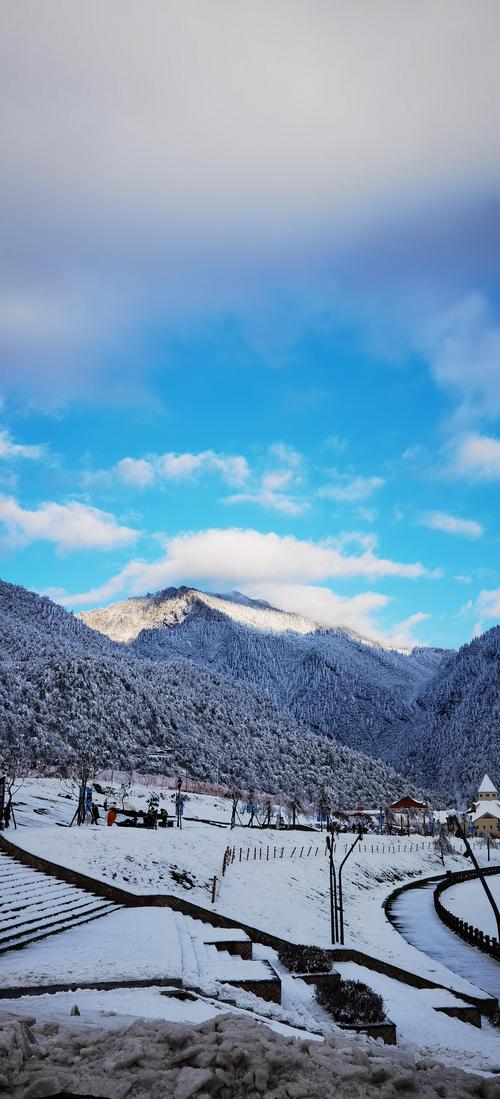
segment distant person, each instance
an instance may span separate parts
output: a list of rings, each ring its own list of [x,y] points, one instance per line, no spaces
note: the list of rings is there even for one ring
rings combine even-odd
[[[111,826],[115,823],[117,816],[117,812],[115,807],[111,807],[108,811],[107,816],[107,826]]]
[[[99,821],[100,817],[98,806],[93,801],[91,811],[91,820],[92,824],[97,825]]]
[[[168,813],[166,809],[162,808],[160,811],[159,816],[158,826],[162,828],[167,828]]]

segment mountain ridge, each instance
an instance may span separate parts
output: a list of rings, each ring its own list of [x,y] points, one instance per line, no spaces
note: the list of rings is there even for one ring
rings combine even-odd
[[[442,791],[450,797],[472,792],[478,769],[500,770],[500,738],[497,717],[490,719],[500,696],[500,651],[488,662],[492,684],[488,694],[467,660],[468,645],[456,651],[420,648],[405,653],[370,643],[347,630],[330,629],[299,616],[268,607],[261,609],[236,592],[236,600],[184,587],[139,597],[80,615],[83,621],[94,628],[108,629],[111,619],[133,617],[133,629],[128,622],[128,647],[138,656],[159,662],[180,659],[262,689],[276,703],[318,733],[402,770],[411,780]],[[480,664],[482,650],[489,652],[496,627],[471,644]],[[460,710],[453,703],[460,681]]]
[[[151,753],[165,750],[173,767],[188,767],[194,777],[211,778],[218,766],[222,781],[287,792],[299,786],[310,794],[325,782],[343,804],[386,800],[407,791],[436,791],[440,798],[468,800],[485,770],[497,780],[500,772],[500,627],[496,627],[457,651],[415,649],[409,654],[372,646],[345,631],[329,629],[236,594],[224,597],[187,588],[172,588],[75,616],[45,598],[18,587],[0,582],[0,742],[22,742],[38,760],[64,765],[85,739],[94,738],[103,761],[148,770]],[[131,640],[113,640],[96,628],[96,613],[101,625]]]
[[[328,786],[332,802],[339,807],[374,801],[378,805],[394,799],[405,787],[405,779],[392,768],[317,734],[259,689],[184,660],[155,661],[101,635],[48,599],[0,581],[0,758],[8,762],[9,753],[23,752],[32,765],[70,770],[81,753],[92,753],[101,767],[114,766],[148,772],[166,768],[157,759],[163,756],[171,773],[188,770],[193,778],[213,779],[216,773],[222,783],[290,795],[296,791],[301,799],[316,800],[321,786]]]

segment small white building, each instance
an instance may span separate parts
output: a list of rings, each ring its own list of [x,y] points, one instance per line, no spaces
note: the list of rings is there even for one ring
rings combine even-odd
[[[477,834],[488,835],[494,838],[500,838],[500,800],[498,792],[489,776],[485,775],[479,787],[477,797],[472,806],[470,816],[472,827]]]

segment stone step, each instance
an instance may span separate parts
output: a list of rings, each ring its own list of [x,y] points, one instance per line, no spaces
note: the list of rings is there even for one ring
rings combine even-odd
[[[80,924],[84,924],[105,916],[111,912],[118,911],[120,907],[114,904],[106,904],[106,905],[94,908],[84,914],[63,920],[55,921],[51,926],[47,925],[17,935],[11,935],[9,939],[0,941],[0,954],[9,950],[21,948],[29,945],[42,939],[65,931]]]

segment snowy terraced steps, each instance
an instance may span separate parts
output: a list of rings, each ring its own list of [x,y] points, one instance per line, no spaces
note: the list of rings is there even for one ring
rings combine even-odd
[[[46,937],[69,929],[76,925],[94,920],[117,910],[118,906],[89,892],[63,883],[55,878],[17,863],[15,859],[0,853],[0,953],[28,945]]]
[[[266,961],[254,961],[251,956],[251,943],[245,933],[237,929],[214,928],[198,920],[176,913],[176,920],[183,957],[183,983],[201,989],[208,994],[215,994],[217,982],[229,984],[255,992],[261,998],[281,1003],[281,982],[273,967]],[[245,958],[237,953],[231,953],[223,947],[231,940],[237,944],[250,944],[249,952]]]
[[[0,952],[13,952],[2,966],[4,983],[12,989],[58,988],[81,984],[98,986],[123,984],[176,983],[216,996],[218,983],[226,983],[256,992],[262,998],[279,1002],[281,987],[278,976],[267,962],[251,960],[251,941],[243,931],[220,929],[162,907],[120,907],[81,889],[67,885],[37,871],[21,866],[8,856],[2,854],[0,861]],[[227,946],[245,950],[246,959],[223,948]],[[85,925],[104,914],[108,919],[90,927]],[[64,930],[64,938],[52,942],[51,935]],[[20,952],[14,950],[19,946],[30,947]]]

